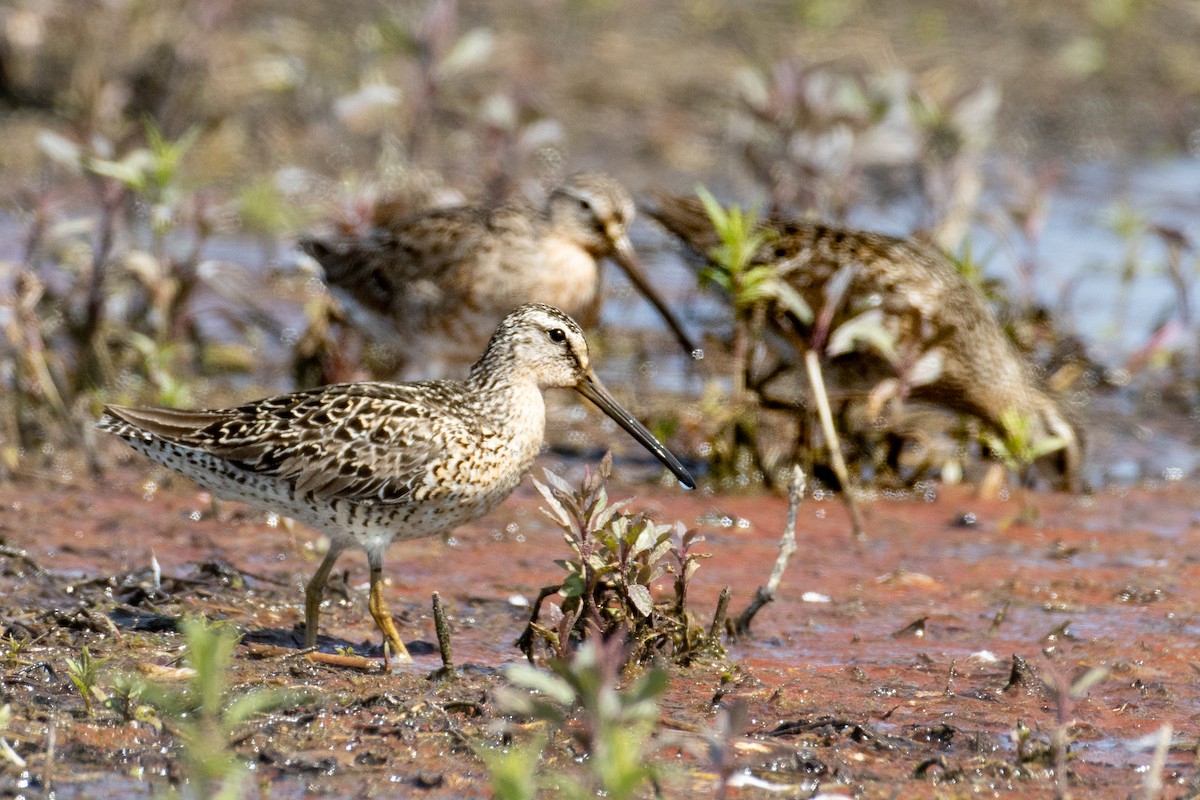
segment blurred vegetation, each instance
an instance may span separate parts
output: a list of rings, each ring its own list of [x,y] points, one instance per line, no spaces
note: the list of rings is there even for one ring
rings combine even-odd
[[[1064,339],[1031,300],[1038,237],[1055,171],[1035,166],[1047,156],[1090,158],[1200,150],[1200,62],[1194,56],[1200,21],[1195,4],[1105,0],[1074,4],[886,3],[881,0],[643,4],[625,0],[560,3],[353,0],[335,7],[264,0],[50,3],[14,0],[0,9],[0,444],[0,476],[31,469],[65,469],[64,448],[81,444],[96,467],[90,424],[102,401],[200,404],[222,390],[203,379],[223,376],[276,389],[307,352],[327,346],[302,334],[327,328],[328,299],[313,275],[290,254],[293,236],[325,220],[346,231],[362,230],[388,212],[461,199],[499,200],[588,166],[620,174],[632,187],[699,177],[725,193],[765,198],[767,206],[839,220],[867,204],[906,198],[923,233],[950,251],[969,253],[968,231],[983,220],[1018,257],[1023,285],[1001,311],[1016,340],[1052,372],[1062,365]],[[1178,304],[1133,370],[1151,362],[1190,374],[1170,336],[1194,323],[1188,285],[1200,262],[1186,238],[1130,211],[1112,220],[1130,244],[1122,275],[1153,271],[1138,243],[1154,236],[1172,254],[1162,269],[1179,288]],[[758,301],[741,299],[734,328],[735,359],[750,358]],[[741,455],[737,443],[723,455],[739,475],[764,469]],[[1194,380],[1179,394],[1185,403],[1200,392]],[[1000,199],[981,208],[985,187]],[[729,284],[738,296],[755,287]]]
[[[542,787],[556,797],[580,799],[598,797],[622,799],[647,796],[647,791],[662,797],[659,777],[663,770],[646,758],[655,750],[652,738],[659,719],[659,703],[668,686],[668,670],[651,668],[621,688],[620,677],[629,656],[623,641],[617,636],[606,641],[593,637],[572,654],[551,660],[549,672],[523,664],[510,665],[505,674],[509,684],[496,692],[496,703],[503,714],[544,726],[561,738],[558,748],[548,748],[548,737],[538,734],[531,742],[501,749],[477,745],[474,750],[489,768],[496,800],[534,800]],[[566,760],[554,751],[560,748],[586,756]],[[556,758],[561,765],[552,770],[540,762]],[[581,761],[587,770],[576,767]]]

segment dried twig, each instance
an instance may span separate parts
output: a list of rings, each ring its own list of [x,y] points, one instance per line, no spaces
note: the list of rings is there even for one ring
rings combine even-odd
[[[820,421],[830,455],[832,465],[841,485],[841,495],[848,509],[851,519],[853,537],[858,542],[866,539],[864,524],[849,478],[849,473],[842,454],[829,403],[818,354],[815,350],[810,349],[805,352],[805,362],[807,374],[817,407]]]
[[[780,541],[778,555],[771,574],[766,584],[757,590],[754,598],[745,610],[739,615],[734,623],[734,634],[741,635],[749,633],[751,623],[754,617],[761,608],[773,600],[789,561],[796,549],[795,536],[799,508],[804,496],[806,485],[806,475],[798,465],[794,465],[789,490],[789,507],[787,521]]]
[[[260,658],[277,658],[302,657],[310,662],[333,666],[344,667],[366,671],[379,671],[382,667],[381,661],[360,656],[324,653],[316,650],[308,651],[303,650],[299,651],[274,645],[256,643],[246,644],[251,655]]]
[[[432,592],[432,605],[435,627],[442,664],[440,668],[430,675],[430,679],[444,679],[454,676],[450,635],[450,627],[445,615],[444,609],[438,592]]]

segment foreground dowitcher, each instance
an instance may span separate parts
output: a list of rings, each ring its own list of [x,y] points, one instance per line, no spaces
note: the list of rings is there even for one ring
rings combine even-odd
[[[619,183],[602,175],[580,172],[553,189],[541,209],[522,203],[508,203],[492,209],[468,206],[435,209],[395,219],[379,220],[367,234],[305,238],[299,245],[322,266],[326,281],[357,325],[379,342],[391,346],[402,358],[407,376],[438,374],[449,364],[470,363],[506,312],[523,302],[545,302],[593,323],[599,296],[599,259],[612,258],[656,308],[689,354],[697,349],[639,265],[626,232],[636,212],[632,199]]]
[[[1059,436],[1066,443],[1054,463],[1066,488],[1078,492],[1081,483],[1082,433],[1063,404],[1042,385],[1003,330],[982,291],[962,277],[945,256],[932,247],[914,241],[775,215],[759,223],[767,238],[756,255],[755,263],[773,263],[785,268],[786,279],[817,313],[824,307],[828,282],[846,265],[854,266],[835,325],[870,308],[881,311],[882,323],[901,352],[926,354],[936,351],[940,369],[937,376],[909,387],[908,396],[973,416],[1003,436],[1005,413],[1015,412],[1030,421],[1032,437]],[[703,258],[721,243],[699,198],[657,192],[651,216]],[[862,365],[869,358],[857,353],[853,372],[868,374],[868,380],[882,379],[884,363]],[[797,320],[789,318],[775,322],[801,329]]]
[[[381,584],[383,556],[390,542],[441,534],[494,509],[517,485],[542,448],[545,423],[544,388],[573,388],[592,401],[666,465],[687,488],[695,486],[691,475],[665,447],[609,394],[592,371],[587,344],[578,325],[564,313],[547,305],[529,303],[506,315],[465,381],[432,381],[408,384],[373,382],[339,384],[254,402],[232,409],[191,411],[109,406],[98,425],[159,463],[180,472],[218,496],[277,511],[326,532],[330,550],[308,584],[305,595],[305,642],[310,647],[316,643],[319,609],[325,584],[337,558],[348,546],[364,549],[370,566],[370,611],[394,653],[404,661],[409,658],[385,603]]]

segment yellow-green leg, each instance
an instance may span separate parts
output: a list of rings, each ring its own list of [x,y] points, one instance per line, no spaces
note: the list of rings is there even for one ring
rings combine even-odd
[[[305,595],[305,648],[316,647],[320,609],[326,583],[336,561],[345,548],[331,541],[326,556],[306,586]]]
[[[382,563],[376,563],[374,559],[369,556],[370,576],[370,595],[369,604],[370,612],[391,648],[393,657],[400,662],[411,662],[412,660],[395,626],[383,595]]]

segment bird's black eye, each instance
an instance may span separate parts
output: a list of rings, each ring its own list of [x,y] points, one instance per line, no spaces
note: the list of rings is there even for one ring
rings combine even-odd
[[[592,209],[590,202],[585,198],[577,198],[578,205],[582,210],[590,212]]]
[[[558,343],[564,342],[566,339],[566,332],[560,328],[553,328],[548,331],[548,335],[551,341]]]

